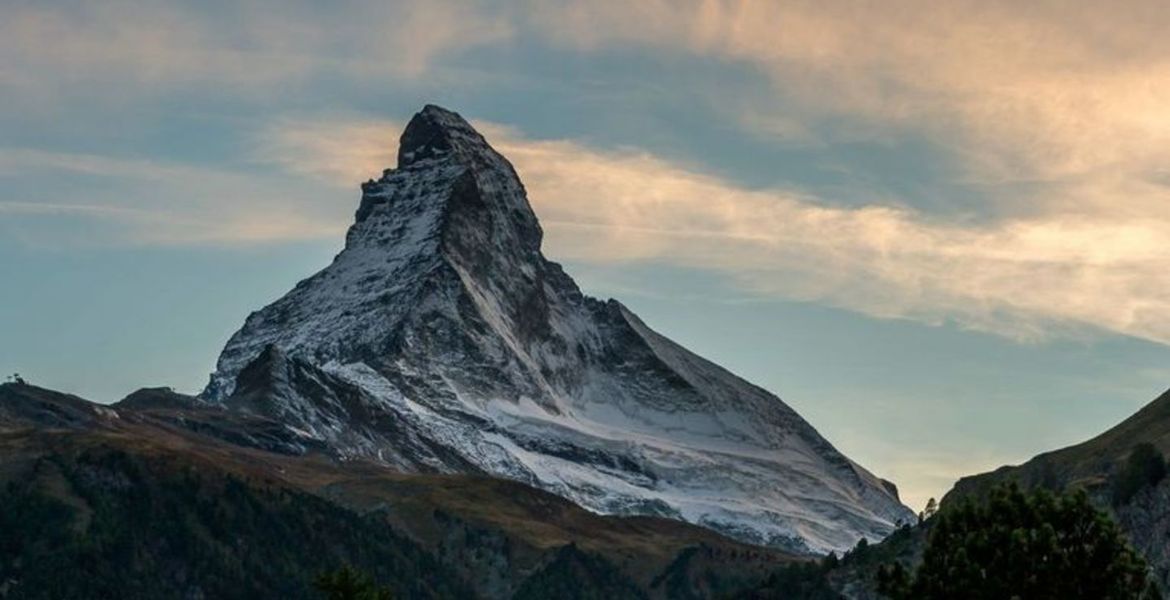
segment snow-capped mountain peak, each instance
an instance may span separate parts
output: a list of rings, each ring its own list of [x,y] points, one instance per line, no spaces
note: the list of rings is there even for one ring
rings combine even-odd
[[[397,168],[362,186],[362,198],[344,248],[333,263],[248,319],[226,345],[202,399],[275,417],[342,456],[369,456],[401,469],[484,473],[516,479],[555,492],[598,512],[669,516],[705,525],[745,540],[813,551],[844,550],[862,537],[879,538],[913,515],[898,500],[893,487],[846,458],[778,398],[655,333],[619,302],[587,298],[564,271],[541,255],[541,229],[513,167],[460,115],[429,105],[411,120],[401,138]]]

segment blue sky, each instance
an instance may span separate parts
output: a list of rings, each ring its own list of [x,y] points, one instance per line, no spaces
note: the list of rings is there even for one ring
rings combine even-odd
[[[1170,244],[1170,112],[1169,15],[1158,3],[1124,2],[1100,10],[1056,3],[958,2],[829,3],[823,2],[341,2],[15,2],[0,9],[0,369],[101,401],[114,401],[141,385],[168,385],[193,393],[202,387],[221,346],[247,315],[330,261],[356,206],[359,182],[392,165],[399,128],[423,103],[437,103],[467,115],[515,163],[546,230],[545,250],[594,295],[620,298],[661,331],[783,397],[848,455],[899,485],[914,508],[961,476],[1081,440],[1121,420],[1170,385]]]

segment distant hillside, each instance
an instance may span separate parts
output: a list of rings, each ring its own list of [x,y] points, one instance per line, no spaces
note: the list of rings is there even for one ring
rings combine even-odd
[[[1039,455],[1021,465],[1001,467],[992,472],[962,478],[944,498],[940,510],[947,511],[965,497],[983,498],[998,483],[1014,481],[1026,489],[1042,488],[1054,491],[1085,489],[1097,508],[1106,512],[1116,521],[1131,544],[1143,555],[1154,570],[1154,576],[1163,590],[1170,589],[1170,476],[1155,483],[1141,481],[1122,495],[1116,493],[1122,480],[1131,481],[1127,476],[1132,468],[1130,458],[1136,447],[1147,444],[1163,454],[1170,453],[1170,394],[1169,390],[1113,428],[1083,443]],[[838,597],[850,600],[878,600],[875,577],[879,566],[897,561],[912,567],[921,561],[933,521],[911,527],[904,527],[877,544],[854,550],[830,568],[818,570],[802,568],[788,569],[789,577],[774,577],[755,590],[744,594],[742,598],[799,600]],[[809,589],[813,591],[776,593],[787,582],[790,589]]]
[[[1155,485],[1144,486],[1128,497],[1119,500],[1115,492],[1130,455],[1139,445],[1150,444],[1163,454],[1170,453],[1170,391],[1167,391],[1121,423],[1086,442],[1039,455],[1021,465],[1001,467],[993,472],[962,478],[942,502],[944,508],[959,497],[982,494],[999,482],[1013,480],[1028,488],[1039,487],[1056,490],[1083,488],[1100,508],[1110,513],[1118,522],[1132,543],[1150,562],[1163,589],[1170,589],[1170,477]]]
[[[1116,426],[1085,442],[1039,455],[1019,466],[1006,466],[989,473],[965,477],[958,481],[951,492],[944,499],[944,504],[956,497],[984,491],[998,482],[1013,479],[1025,486],[1062,489],[1074,486],[1084,488],[1099,495],[1106,494],[1110,476],[1116,473],[1136,446],[1143,443],[1152,444],[1164,453],[1170,452],[1170,390]]]

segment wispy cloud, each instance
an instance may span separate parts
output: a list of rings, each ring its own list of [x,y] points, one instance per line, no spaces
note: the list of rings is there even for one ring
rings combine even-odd
[[[334,185],[351,187],[359,182],[380,176],[383,169],[392,167],[396,160],[398,141],[406,122],[335,113],[335,115],[305,115],[280,117],[265,125],[254,137],[251,151],[256,161],[276,166],[287,172],[318,179]]]
[[[1170,121],[1164,108],[1170,96],[1170,39],[1160,33],[1170,24],[1170,6],[1139,0],[1105,4],[1036,3],[897,0],[878,3],[693,1],[601,2],[538,2],[533,19],[551,42],[587,51],[604,51],[616,46],[653,47],[751,65],[775,83],[768,97],[758,100],[744,118],[753,128],[770,124],[782,135],[791,135],[792,124],[839,118],[864,119],[879,126],[920,132],[956,153],[975,180],[996,182],[1087,178],[1104,185],[1111,174],[1148,175],[1170,159]],[[1166,213],[1164,196],[1128,200]],[[1116,197],[1082,199],[1115,211]]]
[[[94,231],[91,239],[75,241],[110,244],[183,245],[200,244],[231,245],[340,237],[352,211],[352,204],[329,197],[332,190],[301,180],[292,180],[282,173],[244,172],[140,159],[0,148],[0,178],[41,176],[32,196],[13,197],[13,192],[0,192],[0,221],[28,223],[32,218],[61,217],[102,222],[116,227],[104,234]]]
[[[634,149],[603,151],[566,140],[534,140],[500,124],[480,123],[489,140],[514,162],[528,189],[532,203],[549,232],[549,252],[557,257],[597,262],[662,261],[724,274],[744,290],[764,295],[822,302],[885,318],[905,318],[934,323],[947,322],[1023,340],[1100,329],[1170,344],[1170,284],[1160,275],[1170,260],[1170,249],[1160,241],[1170,234],[1170,223],[1153,219],[1055,213],[976,223],[940,221],[913,209],[875,204],[858,208],[841,208],[796,189],[749,189]],[[280,121],[262,136],[266,158],[294,172],[311,173],[335,182],[359,180],[387,165],[386,142],[400,130],[399,122],[353,119],[332,121]]]
[[[1164,4],[1140,1],[1073,9],[1061,3],[895,1],[887,3],[763,2],[530,2],[521,9],[487,4],[355,2],[342,10],[324,10],[307,3],[223,7],[213,19],[194,6],[113,2],[57,8],[25,2],[6,7],[0,30],[0,86],[80,89],[87,81],[217,86],[274,91],[297,79],[331,74],[348,81],[369,77],[407,78],[428,72],[439,59],[474,47],[525,38],[586,53],[641,47],[751,66],[773,84],[766,97],[735,102],[734,112],[745,127],[804,143],[815,142],[817,123],[842,117],[876,129],[911,131],[949,153],[969,182],[987,191],[979,221],[942,217],[879,197],[852,209],[794,186],[755,189],[636,149],[600,149],[565,140],[535,140],[501,126],[485,124],[490,137],[515,162],[548,229],[551,254],[588,261],[668,261],[721,274],[752,293],[822,302],[882,317],[945,322],[1023,339],[1097,328],[1170,344],[1170,286],[1161,275],[1170,255],[1162,242],[1170,232],[1170,118],[1170,37],[1161,34],[1170,17]],[[118,179],[133,192],[83,201],[126,211],[108,217],[133,224],[149,217],[152,226],[135,226],[135,239],[157,243],[212,243],[322,236],[338,232],[348,219],[354,183],[374,175],[390,161],[400,123],[337,116],[281,119],[258,138],[254,157],[285,176],[122,159],[16,151],[0,152],[0,169],[38,165]],[[185,182],[157,193],[161,180]]]
[[[444,1],[390,3],[358,0],[328,6],[313,2],[175,3],[129,1],[43,3],[19,1],[0,7],[0,87],[20,93],[13,97],[40,102],[52,100],[55,94],[150,94],[213,84],[223,94],[274,93],[287,84],[313,77],[410,79],[427,73],[441,57],[467,48],[509,40],[514,26],[502,15],[490,14],[478,5]]]
[[[703,1],[691,2],[541,2],[533,17],[550,42],[593,53],[618,46],[658,48],[753,66],[774,83],[768,97],[738,102],[744,127],[788,139],[818,123],[844,118],[879,130],[913,132],[949,153],[969,182],[986,191],[982,208],[988,224],[946,223],[914,211],[876,206],[855,211],[807,210],[817,204],[770,202],[742,189],[723,193],[784,244],[749,254],[741,268],[752,287],[822,299],[875,314],[933,320],[956,319],[970,326],[1027,338],[1045,334],[1056,324],[1092,325],[1166,343],[1168,316],[1158,272],[1168,257],[1156,240],[1170,230],[1170,192],[1165,167],[1170,158],[1170,120],[1165,109],[1170,97],[1170,38],[1160,33],[1170,24],[1170,9],[1163,3],[1140,0],[1108,4],[900,1],[877,3]],[[789,267],[750,266],[755,255],[773,266],[799,262],[795,248],[838,276],[792,276]],[[712,248],[701,254],[710,262],[722,249]],[[820,231],[825,237],[806,238],[798,231]]]

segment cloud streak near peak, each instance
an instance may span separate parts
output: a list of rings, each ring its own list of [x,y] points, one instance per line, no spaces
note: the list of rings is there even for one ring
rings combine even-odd
[[[855,208],[841,207],[797,189],[749,189],[635,149],[601,150],[567,140],[534,140],[510,128],[488,123],[478,125],[495,147],[514,163],[549,234],[546,244],[553,257],[599,263],[660,262],[721,274],[745,292],[773,297],[821,302],[883,318],[904,318],[930,323],[954,322],[961,326],[1026,341],[1103,330],[1170,344],[1170,283],[1159,275],[1170,260],[1170,249],[1160,241],[1170,234],[1169,223],[1148,219],[1112,219],[1055,213],[976,224],[942,221],[907,207],[875,204]],[[330,121],[281,121],[263,135],[263,158],[286,169],[339,183],[359,181],[381,170],[390,161],[386,143],[401,129],[398,122],[337,118]]]

